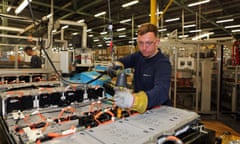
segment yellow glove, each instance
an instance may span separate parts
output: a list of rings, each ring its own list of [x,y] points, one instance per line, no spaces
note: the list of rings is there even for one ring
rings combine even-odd
[[[129,90],[130,89],[124,88],[116,88],[115,91],[115,95],[114,97],[115,103],[118,107],[123,108],[129,108],[136,111],[140,113],[144,113],[146,111],[148,102],[148,98],[145,92],[142,91],[137,93],[132,94]]]

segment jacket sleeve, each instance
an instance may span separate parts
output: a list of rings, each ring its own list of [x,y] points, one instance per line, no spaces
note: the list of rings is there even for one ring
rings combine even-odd
[[[135,64],[136,53],[134,54],[132,54],[128,56],[118,59],[118,61],[119,61],[123,64],[125,68],[132,68],[136,65]]]
[[[165,104],[169,105],[170,100],[169,97],[169,91],[171,76],[171,65],[168,59],[167,59],[163,61],[162,61],[160,65],[158,66],[157,67],[154,76],[154,87],[146,92],[146,93],[148,97],[148,104],[147,108],[152,108],[152,107],[160,105]]]

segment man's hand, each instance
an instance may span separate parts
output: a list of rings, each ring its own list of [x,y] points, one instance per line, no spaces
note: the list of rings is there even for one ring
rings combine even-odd
[[[126,88],[116,88],[115,91],[115,95],[114,97],[115,103],[118,107],[123,108],[131,108],[134,102],[134,98],[130,91]]]
[[[147,94],[143,91],[137,92],[139,93],[134,93],[132,94],[129,89],[125,88],[121,88],[117,87],[116,89],[115,87],[115,95],[114,97],[115,103],[118,107],[123,108],[130,108],[132,110],[138,111],[140,113],[144,113],[146,111],[148,103],[148,99]]]

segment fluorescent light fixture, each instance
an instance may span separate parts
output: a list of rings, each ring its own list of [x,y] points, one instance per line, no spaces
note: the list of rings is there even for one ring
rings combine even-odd
[[[123,4],[122,5],[123,8],[131,6],[136,4],[140,1],[136,0],[134,0],[127,3]]]
[[[210,0],[204,0],[202,1],[196,2],[189,4],[188,3],[188,7],[191,7],[203,4],[210,2]]]
[[[185,28],[195,27],[197,25],[193,24],[188,25],[182,26]]]
[[[192,38],[192,40],[197,40],[201,39],[205,37],[209,37],[209,36],[214,34],[214,32],[208,32],[210,33],[205,33]]]
[[[108,34],[106,33],[108,32],[104,31],[99,34],[103,35]]]
[[[87,32],[91,32],[93,30],[91,29],[87,29]]]
[[[115,30],[117,31],[117,32],[126,30],[126,28],[120,28]]]
[[[137,38],[138,37],[133,37],[132,40],[136,40]]]
[[[196,29],[198,30],[194,30],[188,31],[191,33],[195,33],[203,31],[200,29]]]
[[[165,22],[171,22],[180,20],[180,18],[178,16],[177,18],[167,19],[166,18]]]
[[[61,29],[65,29],[69,27],[69,25],[66,25],[61,28]]]
[[[154,14],[157,15],[158,15],[163,13],[164,12],[160,11],[156,13]],[[148,15],[151,16],[151,14]]]
[[[203,15],[213,14],[214,13],[218,13],[223,11],[223,9],[212,9],[214,10],[210,10],[202,12]]]
[[[48,14],[46,17],[47,17],[48,20],[51,16],[52,18],[52,14]]]
[[[168,30],[165,28],[161,29],[159,29],[158,32],[163,32]]]
[[[24,30],[24,29],[12,27],[2,26],[0,26],[0,30],[13,31],[19,32],[23,32]]]
[[[100,12],[94,15],[94,17],[99,17],[106,14],[106,11],[102,11],[104,12]]]
[[[132,44],[134,43],[134,41],[130,41],[127,43]]]
[[[12,7],[10,6],[9,5],[6,11],[9,12],[10,11]]]
[[[177,37],[182,38],[186,38],[190,36],[188,35],[180,35]]]
[[[126,20],[121,20],[120,23],[126,23],[131,21],[131,19],[124,19]]]
[[[120,35],[117,37],[122,38],[127,37],[127,35]]]
[[[88,37],[93,37],[93,34],[89,34]]]
[[[105,41],[106,44],[108,44],[112,41]]]
[[[231,32],[235,33],[236,32],[240,32],[240,29],[236,29],[231,31]]]
[[[81,23],[85,22],[85,19],[80,19],[82,20],[78,20],[77,23]]]
[[[163,14],[163,11],[160,11],[155,14]]]
[[[100,47],[104,46],[101,44],[96,45],[99,47]]]
[[[227,19],[223,20],[219,20],[215,22],[217,23],[222,23],[231,22],[235,20],[233,19]]]
[[[225,26],[224,28],[228,29],[229,28],[235,28],[240,27],[240,25],[233,25],[229,26]]]
[[[27,3],[32,1],[33,0],[24,0],[17,8],[16,7],[15,14],[18,14],[29,4]]]
[[[73,35],[78,35],[78,32],[74,32],[74,33],[71,34]]]
[[[96,42],[99,42],[99,39],[95,39],[92,41]]]

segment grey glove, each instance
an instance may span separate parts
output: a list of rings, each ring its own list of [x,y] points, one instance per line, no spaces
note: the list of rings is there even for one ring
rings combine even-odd
[[[124,66],[121,62],[115,61],[115,62],[108,64],[107,69],[108,70],[106,70],[108,75],[112,77],[116,76],[118,71],[121,70],[125,69],[124,68]]]
[[[130,89],[124,88],[115,88],[115,95],[114,97],[115,103],[118,107],[123,108],[131,108],[133,104],[134,100],[134,98],[130,91],[128,90]]]

